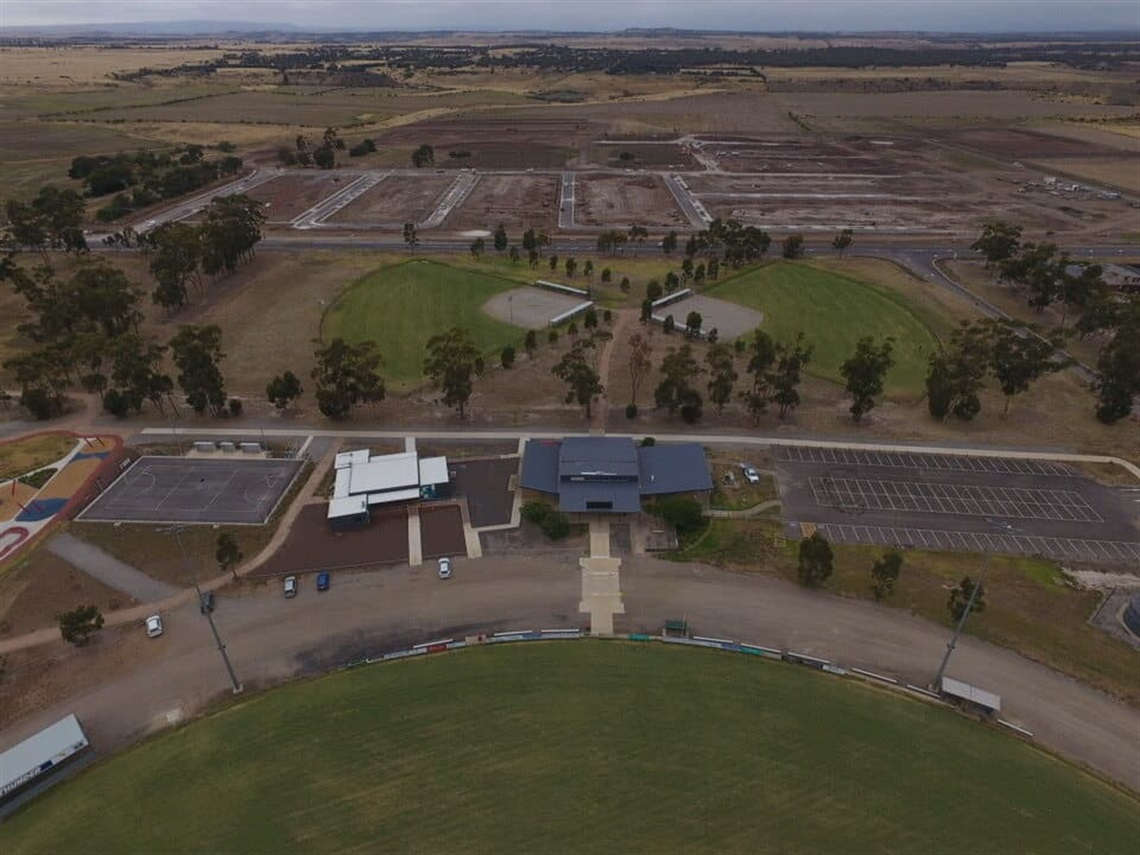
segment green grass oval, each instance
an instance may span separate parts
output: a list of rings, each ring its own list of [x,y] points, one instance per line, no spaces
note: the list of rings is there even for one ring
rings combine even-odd
[[[521,330],[491,318],[480,307],[495,294],[518,287],[521,283],[428,260],[412,260],[373,271],[350,285],[325,316],[321,332],[326,342],[339,336],[352,343],[373,340],[384,359],[382,374],[387,381],[397,383],[415,382],[422,378],[426,342],[434,335],[455,326],[468,330],[476,343],[487,356],[496,353],[507,344],[521,339]]]
[[[938,708],[797,667],[736,655],[643,644],[592,641],[488,648],[355,670],[257,695],[194,724],[155,738],[63,784],[3,825],[4,855],[37,852],[334,852],[341,851],[460,852],[1134,852],[1137,802],[1010,737]]]
[[[763,328],[777,341],[790,342],[800,330],[816,350],[807,373],[842,383],[839,367],[854,353],[857,341],[868,334],[877,340],[893,335],[895,364],[887,379],[887,394],[912,395],[922,393],[929,355],[937,346],[936,336],[899,297],[866,282],[846,277],[805,264],[775,262],[733,277],[705,292],[710,296],[755,308],[764,314]]]

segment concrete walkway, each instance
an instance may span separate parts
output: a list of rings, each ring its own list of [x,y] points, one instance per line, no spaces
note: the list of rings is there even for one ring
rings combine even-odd
[[[613,614],[625,614],[622,598],[619,573],[621,560],[610,556],[610,526],[607,520],[592,520],[589,524],[591,557],[579,559],[582,575],[582,598],[579,605],[579,611],[590,615],[591,630],[594,635],[614,635]]]
[[[107,586],[130,596],[140,603],[162,602],[178,593],[180,589],[155,579],[124,563],[99,548],[62,531],[47,542],[46,549]]]

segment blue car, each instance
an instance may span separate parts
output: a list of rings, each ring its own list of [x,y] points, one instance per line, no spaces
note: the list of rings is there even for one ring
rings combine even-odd
[[[318,592],[321,592],[329,590],[330,584],[330,572],[320,572],[317,577],[317,588]]]

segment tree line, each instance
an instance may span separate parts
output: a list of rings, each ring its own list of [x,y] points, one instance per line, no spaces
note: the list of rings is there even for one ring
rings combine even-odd
[[[177,408],[172,396],[176,383],[166,371],[168,354],[177,372],[176,379],[188,405],[196,412],[221,415],[227,406],[238,410],[240,403],[228,402],[219,364],[223,357],[219,327],[181,326],[168,342],[159,342],[140,333],[142,292],[109,260],[87,256],[85,242],[74,241],[69,246],[80,259],[68,277],[57,276],[46,250],[63,241],[46,230],[33,235],[28,220],[11,222],[4,240],[9,248],[0,262],[0,282],[9,282],[24,299],[31,318],[16,328],[32,345],[4,362],[21,388],[20,403],[36,417],[44,420],[63,413],[66,392],[74,387],[100,396],[104,409],[119,417],[141,410],[148,400],[161,412]],[[181,305],[185,300],[185,283],[200,271],[214,276],[229,272],[252,256],[264,220],[259,204],[243,196],[214,199],[200,227],[172,223],[140,238],[154,252],[150,269],[158,284],[153,299],[162,304]],[[40,252],[39,264],[22,263],[21,249],[34,248]],[[41,192],[36,199],[57,198],[59,194]]]
[[[731,68],[763,78],[763,67],[894,68],[944,66],[1001,67],[1010,62],[1047,62],[1075,67],[1114,66],[1140,59],[1135,43],[1125,42],[1077,42],[1060,38],[1038,41],[1012,39],[1004,41],[975,40],[971,45],[932,42],[921,50],[873,45],[830,45],[822,47],[737,50],[717,47],[674,48],[591,48],[523,42],[494,49],[484,46],[436,46],[323,44],[293,51],[265,52],[255,49],[227,52],[215,60],[182,64],[169,69],[145,69],[113,75],[119,79],[137,80],[148,75],[211,74],[223,68],[270,68],[282,74],[282,83],[303,82],[310,75],[322,72],[350,79],[353,74],[375,80],[374,85],[395,85],[390,72],[401,72],[405,79],[420,71],[526,69],[557,73],[600,72],[612,75],[642,74],[675,75],[694,70]],[[643,38],[655,36],[652,31],[635,31],[633,35]],[[385,40],[385,34],[374,34],[377,40]]]
[[[182,196],[206,186],[220,178],[234,175],[241,170],[243,163],[239,157],[228,153],[217,159],[205,158],[205,148],[200,145],[187,145],[157,152],[148,150],[112,155],[81,155],[73,158],[68,176],[82,183],[84,196],[95,198],[115,194],[109,203],[95,211],[98,222],[112,222],[157,202]],[[220,143],[218,148],[233,149],[228,143]]]
[[[1096,366],[1099,376],[1093,387],[1097,395],[1096,419],[1110,425],[1131,413],[1134,397],[1140,393],[1140,295],[1112,291],[1104,282],[1102,265],[1076,262],[1052,242],[1022,241],[1022,227],[1002,220],[988,222],[971,248],[983,255],[987,271],[1023,294],[1026,304],[1040,314],[1048,307],[1060,307],[1059,331],[1047,334],[1033,325],[1015,331],[1019,342],[992,324],[974,324],[959,331],[937,364],[932,356],[931,371],[934,388],[931,413],[971,419],[978,409],[976,392],[988,364],[1009,400],[1025,383],[1064,365],[1050,354],[1065,343],[1067,321],[1073,313],[1080,313],[1072,329],[1081,339],[1096,338],[1101,341]],[[1003,380],[996,361],[1012,361]]]

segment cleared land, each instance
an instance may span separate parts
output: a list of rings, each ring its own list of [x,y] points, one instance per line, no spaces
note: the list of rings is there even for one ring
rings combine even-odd
[[[788,666],[735,656],[641,645],[583,642],[491,649],[364,669],[256,696],[199,723],[162,736],[63,785],[5,824],[7,853],[88,851],[93,838],[112,851],[351,850],[385,839],[411,851],[611,851],[618,836],[628,851],[1050,851],[1063,839],[1069,849],[1130,852],[1136,801],[1038,753],[1010,737],[943,710]],[[946,804],[970,804],[975,819],[946,834]]]
[[[764,314],[762,328],[778,342],[791,342],[799,331],[804,331],[806,341],[816,349],[806,372],[826,379],[841,381],[839,366],[853,354],[859,338],[870,335],[878,341],[889,336],[894,338],[895,366],[886,380],[887,394],[914,395],[922,390],[928,358],[937,345],[936,339],[903,298],[869,283],[837,274],[809,264],[775,262],[731,278],[704,293],[710,296],[755,308]]]
[[[480,348],[489,355],[520,338],[518,330],[489,316],[482,311],[483,304],[495,294],[516,287],[516,282],[425,260],[415,260],[374,271],[352,285],[326,315],[322,330],[325,341],[340,336],[352,342],[374,340],[385,359],[383,373],[386,379],[399,383],[416,382],[422,377],[426,343],[432,336],[457,326],[467,330]]]
[[[511,232],[520,233],[529,228],[550,233],[557,228],[559,180],[553,175],[501,174],[497,175],[483,175],[462,204],[451,213],[447,220],[448,227],[456,230],[477,229],[493,230],[500,222]]]
[[[275,178],[250,190],[248,194],[251,198],[267,203],[266,215],[270,224],[287,223],[325,198],[349,185],[357,176],[345,176],[323,172],[311,173],[292,173]]]
[[[434,210],[441,196],[455,180],[455,175],[432,175],[404,175],[385,178],[352,202],[328,218],[327,223],[346,224],[400,226],[407,222],[421,222]]]
[[[636,224],[651,226],[665,226],[682,227],[688,224],[661,177],[657,175],[643,175],[619,177],[587,176],[579,176],[576,182],[577,207],[575,213],[576,224],[623,228]]]

